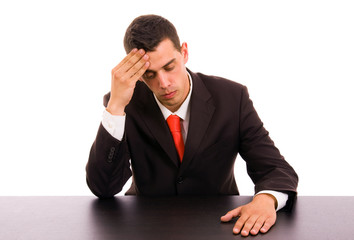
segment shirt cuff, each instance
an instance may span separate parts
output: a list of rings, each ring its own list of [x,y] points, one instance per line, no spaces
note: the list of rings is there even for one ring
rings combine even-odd
[[[277,207],[276,211],[280,210],[281,209],[285,206],[288,199],[288,194],[281,192],[270,190],[265,190],[258,192],[256,195],[264,193],[269,194],[275,197],[277,201]]]
[[[122,140],[124,134],[125,120],[126,116],[119,116],[113,115],[110,113],[105,109],[102,116],[102,124],[104,128],[108,131],[108,133],[115,138],[120,141]]]

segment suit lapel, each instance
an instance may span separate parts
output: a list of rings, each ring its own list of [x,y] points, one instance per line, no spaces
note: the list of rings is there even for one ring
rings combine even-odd
[[[193,87],[190,105],[190,118],[188,130],[188,135],[186,140],[184,157],[182,162],[180,172],[186,169],[194,156],[199,147],[204,136],[210,124],[215,108],[211,96],[209,92],[202,81],[199,76],[190,72],[193,82]]]
[[[144,93],[139,93],[142,97],[139,106],[139,113],[142,119],[145,124],[162,148],[177,167],[179,162],[178,157],[170,131],[166,122],[161,112],[161,111],[156,102],[151,91],[145,85],[140,87],[145,89]]]

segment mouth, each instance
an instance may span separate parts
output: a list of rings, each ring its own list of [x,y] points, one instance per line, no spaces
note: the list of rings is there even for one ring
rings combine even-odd
[[[173,91],[162,95],[163,98],[166,99],[170,99],[174,97],[177,91]]]

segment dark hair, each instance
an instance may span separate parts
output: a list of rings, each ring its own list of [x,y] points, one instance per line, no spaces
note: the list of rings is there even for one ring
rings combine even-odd
[[[166,19],[160,16],[156,15],[145,15],[135,18],[132,22],[127,29],[124,38],[124,48],[128,54],[133,48],[142,49],[146,51],[154,51],[161,41],[167,39],[171,40],[176,50],[180,51],[180,41],[176,30],[173,24]]]

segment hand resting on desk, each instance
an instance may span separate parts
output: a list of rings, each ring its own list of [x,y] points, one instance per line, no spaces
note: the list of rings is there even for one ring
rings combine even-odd
[[[220,218],[222,222],[226,222],[230,221],[234,218],[239,217],[239,219],[237,220],[233,229],[233,233],[237,234],[241,233],[242,236],[248,236],[249,234],[256,235],[260,232],[265,233],[275,224],[276,220],[276,201],[273,197],[268,194],[260,194],[255,196],[251,202],[245,205],[239,207],[230,211]]]

